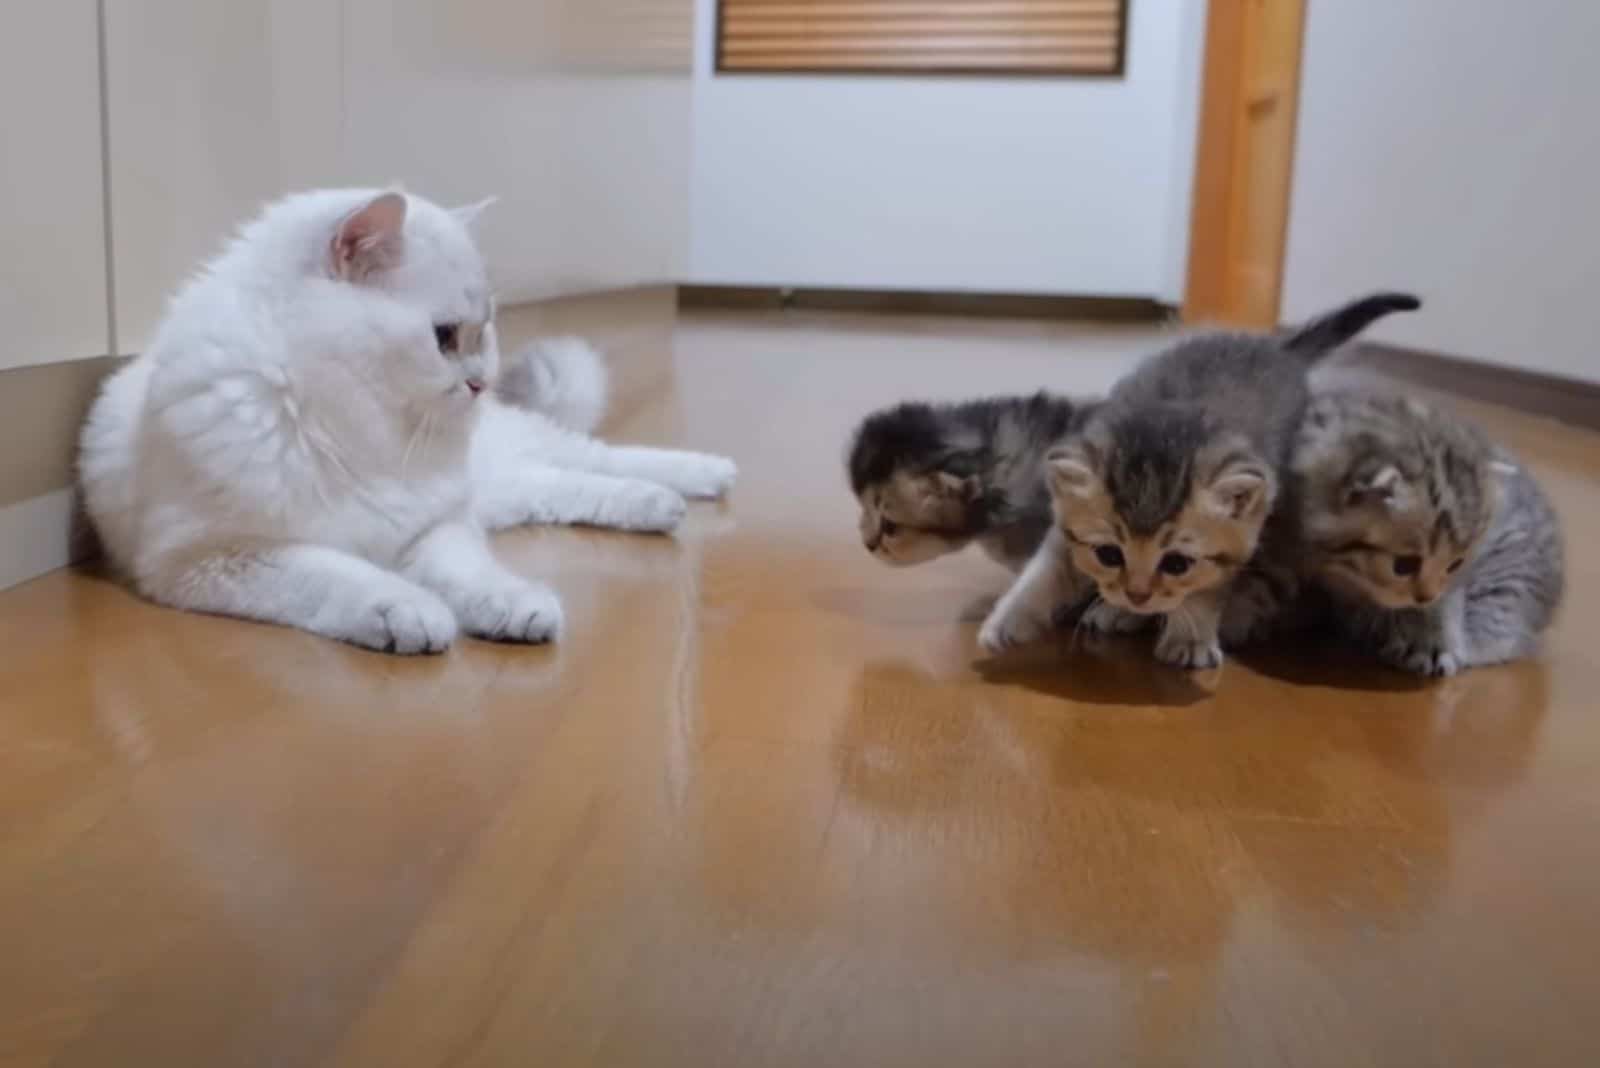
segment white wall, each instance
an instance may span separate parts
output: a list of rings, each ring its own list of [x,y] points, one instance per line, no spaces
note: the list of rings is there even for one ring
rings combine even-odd
[[[0,15],[0,183],[0,369],[109,354],[99,86],[98,33],[95,0],[7,0]]]
[[[503,303],[681,280],[687,269],[688,190],[692,0],[184,0],[116,0],[106,4],[111,131],[111,177],[119,341],[124,351],[136,351],[149,336],[173,287],[267,199],[313,185],[394,183],[449,204],[500,198],[481,224],[481,240]]]
[[[1423,313],[1386,320],[1373,335],[1390,342],[1516,367],[1600,381],[1600,122],[1594,115],[1600,96],[1600,4],[1578,0],[1315,0],[1310,4],[1285,288],[1284,317],[1294,320],[1379,285],[1413,288],[1427,299]]]
[[[1204,0],[1137,0],[1132,4],[1127,76],[1122,80],[857,77],[715,76],[712,69],[716,0],[699,0],[696,64],[691,280],[702,283],[1154,296],[1173,300],[1181,293],[1203,28]]]
[[[502,303],[683,280],[688,258],[691,61],[693,10],[688,0],[344,0],[345,12],[345,170],[351,183],[400,181],[449,203],[498,197],[479,230]]]
[[[340,41],[338,6],[323,0],[113,0],[105,5],[116,321],[120,349],[134,353],[149,339],[175,286],[218,249],[237,226],[264,202],[290,191],[339,181]]]

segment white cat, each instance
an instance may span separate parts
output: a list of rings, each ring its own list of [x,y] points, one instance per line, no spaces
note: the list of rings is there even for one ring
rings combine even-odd
[[[81,475],[87,509],[112,560],[149,599],[180,608],[288,625],[371,648],[411,654],[443,651],[460,631],[494,640],[543,643],[559,636],[563,617],[556,595],[497,564],[483,531],[527,523],[580,523],[642,531],[670,532],[685,513],[683,496],[718,497],[732,485],[737,468],[723,458],[668,450],[608,446],[583,434],[598,417],[604,378],[585,348],[561,343],[517,357],[537,389],[565,369],[577,378],[555,404],[580,424],[577,430],[493,394],[500,365],[487,272],[468,230],[477,209],[449,212],[413,194],[342,189],[297,195],[269,207],[178,292],[147,351],[106,382],[82,434]]]

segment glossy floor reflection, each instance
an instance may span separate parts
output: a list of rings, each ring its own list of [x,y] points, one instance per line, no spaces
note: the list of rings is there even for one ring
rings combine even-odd
[[[699,507],[678,540],[546,530],[502,539],[508,561],[553,580],[567,598],[571,640],[557,650],[524,651],[469,643],[437,661],[384,659],[296,633],[160,611],[87,572],[55,575],[0,596],[0,1057],[4,1065],[1329,1065],[1574,1065],[1599,1063],[1600,818],[1600,667],[1589,641],[1600,622],[1600,572],[1585,551],[1600,532],[1597,437],[1503,412],[1484,413],[1545,479],[1566,520],[1573,558],[1569,605],[1543,660],[1422,686],[1318,648],[1229,663],[1214,691],[1153,665],[1136,645],[1089,651],[1064,641],[990,664],[975,654],[974,619],[1005,577],[976,555],[894,572],[861,550],[840,464],[846,431],[864,410],[895,398],[1037,388],[1098,391],[1153,341],[1150,330],[821,317],[695,319],[678,331],[676,387],[652,395],[617,434],[727,451],[745,471],[731,503]]]

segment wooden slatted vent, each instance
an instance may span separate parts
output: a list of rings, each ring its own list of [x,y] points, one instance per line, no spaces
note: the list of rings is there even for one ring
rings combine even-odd
[[[1122,73],[1126,23],[1126,0],[719,0],[718,70],[727,72],[808,73],[970,73],[1105,76]]]

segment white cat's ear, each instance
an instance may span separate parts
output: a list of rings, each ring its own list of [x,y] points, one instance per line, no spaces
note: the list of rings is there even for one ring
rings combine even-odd
[[[1059,496],[1075,496],[1082,497],[1092,495],[1099,481],[1099,476],[1088,455],[1075,445],[1052,449],[1045,458],[1052,492]]]
[[[451,209],[451,214],[463,225],[469,228],[473,228],[484,213],[498,202],[499,198],[494,196],[490,196],[476,203]]]
[[[403,252],[402,234],[407,211],[405,195],[395,192],[385,192],[342,219],[330,246],[330,267],[335,277],[351,281],[358,281],[377,271],[397,265]]]
[[[1206,488],[1205,492],[1212,508],[1220,514],[1232,519],[1254,518],[1265,513],[1271,503],[1272,485],[1265,471],[1253,464],[1233,464],[1223,469]]]

